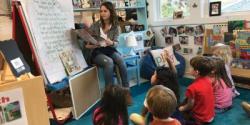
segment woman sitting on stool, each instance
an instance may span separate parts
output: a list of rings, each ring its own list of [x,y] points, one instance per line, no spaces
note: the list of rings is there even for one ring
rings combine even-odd
[[[96,38],[98,42],[98,45],[94,45],[90,43],[88,43],[84,46],[89,49],[90,49],[90,55],[91,62],[104,69],[104,73],[105,85],[114,83],[113,79],[114,65],[118,65],[119,71],[121,78],[123,87],[129,88],[129,84],[127,76],[127,71],[126,66],[123,59],[116,49],[117,43],[118,45],[119,27],[117,17],[113,4],[110,2],[105,2],[101,4],[100,9],[100,20],[92,24],[90,28],[90,31],[95,34],[99,38]]]

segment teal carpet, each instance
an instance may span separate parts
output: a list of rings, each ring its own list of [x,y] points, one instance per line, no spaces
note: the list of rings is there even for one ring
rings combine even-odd
[[[217,114],[215,119],[213,123],[210,125],[250,125],[250,117],[248,117],[242,109],[240,105],[240,103],[244,100],[246,100],[250,102],[250,90],[242,89],[237,89],[241,94],[241,95],[234,99],[233,106],[233,108],[227,112],[223,114]],[[147,91],[150,87],[150,85],[149,83],[145,83],[138,86],[132,87],[132,93],[134,104],[128,108],[129,115],[130,114],[135,112],[140,113],[141,108]],[[87,113],[78,120],[72,120],[67,122],[66,125],[92,125],[92,113],[91,111]],[[191,80],[190,79],[182,78],[184,79],[180,79],[179,82],[181,86],[181,91],[182,99],[183,99],[186,87],[191,83]],[[56,124],[52,122],[51,121],[52,125],[56,125]]]

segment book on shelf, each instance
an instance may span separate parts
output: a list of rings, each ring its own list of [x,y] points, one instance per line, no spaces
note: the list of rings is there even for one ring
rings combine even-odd
[[[234,68],[246,69],[250,69],[250,60],[235,58],[232,62],[231,67]]]
[[[232,21],[228,21],[228,32],[232,33],[234,30],[241,30],[245,29],[245,26],[247,21],[243,20],[236,20]]]

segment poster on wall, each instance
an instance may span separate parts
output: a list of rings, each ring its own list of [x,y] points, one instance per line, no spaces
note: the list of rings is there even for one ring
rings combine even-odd
[[[14,89],[6,91],[0,92],[0,125],[28,125],[27,121],[27,117],[26,115],[24,103],[23,92],[21,88],[16,88],[18,89]]]

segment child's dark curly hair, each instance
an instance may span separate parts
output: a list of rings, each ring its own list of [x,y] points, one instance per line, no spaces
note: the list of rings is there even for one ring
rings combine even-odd
[[[214,68],[213,61],[212,63],[211,59],[205,57],[199,56],[195,56],[197,57],[193,57],[190,61],[190,65],[194,68],[193,69],[198,71],[200,76],[206,76],[210,74]]]

